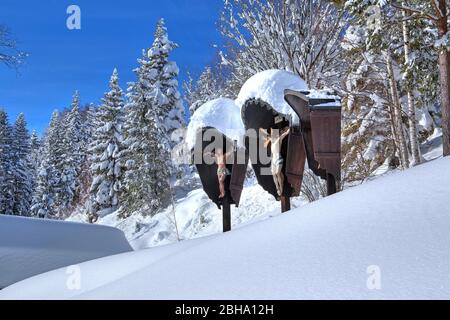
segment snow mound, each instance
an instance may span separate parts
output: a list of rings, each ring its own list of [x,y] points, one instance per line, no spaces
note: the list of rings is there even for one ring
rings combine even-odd
[[[191,118],[187,129],[186,138],[186,142],[190,151],[195,146],[197,131],[202,128],[209,127],[213,127],[232,140],[237,140],[239,146],[243,146],[243,136],[245,132],[244,126],[241,118],[240,109],[233,100],[226,98],[217,98],[219,99],[212,100],[204,104],[195,111]]]
[[[293,110],[284,99],[284,90],[289,89],[299,91],[308,90],[308,86],[304,80],[294,73],[282,70],[274,70],[267,70],[256,74],[247,80],[242,87],[237,99],[236,100],[237,105],[242,108],[246,101],[252,98],[258,98],[270,104],[277,112],[295,117],[297,116]]]
[[[24,279],[41,273],[82,262],[132,250],[122,231],[109,227],[68,222],[37,219],[0,215],[0,289]]]
[[[450,299],[450,217],[448,213],[448,187],[450,158],[443,158],[405,171],[388,175],[328,197],[285,214],[237,229],[229,233],[186,241],[176,244],[112,256],[80,264],[83,284],[79,290],[68,290],[65,286],[67,275],[64,268],[31,278],[6,288],[0,292],[0,299],[24,298],[29,299],[73,298],[86,299],[328,299]]]
[[[212,201],[208,197],[202,188],[191,191],[185,198],[177,200],[175,208],[178,230],[181,239],[191,239],[208,236],[222,232],[222,213]],[[258,185],[255,180],[253,185],[246,186],[242,195],[239,207],[233,207],[231,212],[232,218],[232,229],[240,228],[244,225],[269,218],[280,214],[280,202],[273,201],[273,197]],[[135,250],[169,244],[177,241],[173,222],[171,208],[167,208],[166,210],[150,218],[144,218],[140,221],[135,221],[143,226],[139,232],[132,234],[129,238],[129,242]],[[292,207],[299,207],[305,204],[305,201],[299,197],[290,199]],[[135,223],[130,222],[130,227],[134,229]],[[136,219],[142,219],[137,216]]]

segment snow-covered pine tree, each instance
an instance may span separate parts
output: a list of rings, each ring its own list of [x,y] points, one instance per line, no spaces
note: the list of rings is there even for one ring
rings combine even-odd
[[[30,161],[30,137],[26,125],[26,121],[23,113],[20,113],[13,127],[13,138],[11,147],[12,151],[13,175],[13,187],[12,189],[14,197],[13,214],[23,216],[29,216],[32,199],[32,187],[33,173]]]
[[[180,94],[178,90],[178,82],[177,78],[179,73],[179,69],[174,61],[170,61],[169,57],[172,50],[178,47],[177,44],[169,40],[167,29],[165,25],[164,19],[160,19],[157,24],[154,41],[151,48],[148,51],[148,57],[150,64],[150,70],[149,79],[152,86],[154,105],[154,111],[155,115],[164,125],[167,133],[167,137],[171,138],[172,133],[185,125],[184,114],[184,108]],[[171,147],[179,141],[171,141]]]
[[[104,95],[103,102],[97,113],[96,128],[90,150],[91,171],[93,179],[90,189],[89,221],[96,221],[99,215],[109,213],[118,209],[121,189],[122,171],[121,153],[123,142],[122,128],[124,103],[123,92],[119,85],[118,73],[115,68],[109,83],[110,91]]]
[[[40,163],[41,157],[42,159],[41,152],[41,141],[38,135],[36,130],[33,130],[31,134],[30,141],[30,162],[36,177],[37,177],[37,169]]]
[[[30,141],[30,150],[29,161],[31,166],[32,174],[32,188],[31,186],[32,193],[32,197],[36,189],[39,171],[39,167],[42,160],[42,145],[41,140],[38,135],[36,131],[37,130],[33,130],[31,134]]]
[[[94,103],[89,103],[85,108],[83,114],[83,140],[88,143],[89,146],[92,141],[93,141],[93,136],[96,130],[97,124],[97,119],[96,121],[97,116],[98,108]]]
[[[63,170],[64,161],[63,134],[60,124],[60,116],[58,111],[54,111],[43,142],[42,153],[42,159],[39,167],[36,188],[33,195],[33,199],[31,211],[33,216],[44,218],[51,218],[55,219],[64,217],[60,213],[60,204],[56,200],[60,198],[61,188],[61,174]]]
[[[89,151],[91,145],[93,140],[96,127],[96,121],[97,107],[92,103],[91,103],[81,110],[82,114],[82,135],[81,152],[82,150],[84,160],[82,162],[81,167],[79,171],[78,178],[79,187],[76,194],[75,203],[77,205],[83,205],[88,204],[90,195],[90,188],[92,183],[91,164],[91,155]]]
[[[213,74],[211,66],[207,66],[201,74],[195,84],[191,76],[189,74],[188,82],[185,82],[184,85],[185,99],[189,106],[189,110],[191,115],[202,105],[208,101],[218,98],[220,95],[220,88]]]
[[[155,119],[160,137],[160,144],[156,147],[162,150],[163,154],[159,155],[164,159],[165,165],[170,171],[170,175],[174,178],[180,178],[183,174],[183,167],[178,165],[175,160],[171,158],[170,154],[174,147],[180,143],[183,138],[183,128],[185,127],[184,110],[184,106],[178,88],[178,79],[179,70],[176,63],[169,60],[171,52],[179,46],[169,39],[167,29],[165,25],[164,19],[160,19],[157,24],[152,46],[148,51],[148,57],[150,64],[150,81],[152,88],[151,94],[153,101],[153,105],[152,112]]]
[[[44,156],[38,168],[38,170],[35,184],[35,188],[33,192],[32,205],[30,211],[32,216],[39,218],[54,218],[53,212],[54,186],[55,182],[53,179],[53,171],[49,166],[48,157]]]
[[[59,190],[56,202],[60,216],[67,215],[78,203],[77,198],[80,185],[79,180],[79,176],[83,162],[85,158],[85,153],[83,143],[83,127],[82,118],[80,110],[80,104],[78,91],[76,91],[73,97],[70,110],[65,116],[62,123],[62,127],[64,131],[62,134],[62,162],[62,169],[59,184]]]
[[[124,177],[124,189],[121,195],[122,218],[128,216],[132,213],[139,210],[144,214],[152,214],[168,201],[170,195],[168,181],[170,174],[168,151],[169,142],[167,136],[167,129],[161,119],[162,113],[155,104],[155,88],[152,84],[157,76],[157,70],[152,68],[147,54],[144,49],[142,58],[138,59],[139,67],[134,70],[138,81],[129,84],[128,91],[128,102],[125,108],[126,113],[124,127],[124,144],[126,148],[123,152],[126,170]]]
[[[2,109],[0,109],[0,214],[13,214],[14,196],[12,192],[13,179],[12,156],[11,144],[12,142],[12,129],[9,123],[7,113]]]

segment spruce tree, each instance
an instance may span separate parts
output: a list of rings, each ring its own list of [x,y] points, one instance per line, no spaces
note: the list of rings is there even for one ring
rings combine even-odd
[[[52,180],[53,176],[52,174],[53,172],[49,166],[48,159],[47,157],[43,157],[42,161],[39,166],[36,179],[35,188],[33,194],[31,211],[31,215],[35,217],[42,218],[54,218],[53,210],[54,188],[54,181]]]
[[[13,128],[12,152],[13,174],[13,193],[14,197],[13,214],[23,216],[30,216],[30,211],[32,192],[32,183],[33,175],[32,168],[29,157],[30,155],[30,137],[26,125],[24,114],[22,112],[18,117]]]
[[[125,217],[140,209],[145,214],[153,214],[168,200],[169,190],[168,179],[170,172],[168,164],[168,143],[166,127],[162,121],[160,111],[155,104],[159,96],[155,96],[154,83],[156,72],[151,66],[148,56],[144,50],[142,57],[138,60],[139,66],[135,71],[138,81],[129,84],[128,93],[128,103],[126,107],[126,114],[124,128],[124,143],[127,148],[123,151],[126,170],[124,178],[124,189],[121,198],[122,216]]]
[[[38,174],[39,166],[42,159],[41,141],[37,134],[36,130],[33,130],[31,135],[30,142],[30,150],[29,161],[31,166],[32,174],[32,190],[35,190]]]
[[[64,165],[64,160],[63,135],[60,118],[58,111],[54,111],[48,128],[45,135],[42,151],[42,160],[39,167],[36,188],[33,196],[32,209],[32,215],[44,218],[63,218],[61,211],[61,205],[60,201],[62,192],[65,191],[60,187],[64,184],[61,182]]]
[[[172,133],[185,125],[184,116],[184,109],[181,97],[178,88],[178,82],[177,78],[179,74],[179,69],[174,61],[170,61],[169,57],[173,49],[178,48],[177,44],[169,40],[167,29],[165,25],[164,19],[160,19],[157,24],[154,41],[152,46],[148,52],[148,56],[150,64],[150,80],[153,87],[154,111],[157,118],[164,124],[167,136],[170,140]],[[171,146],[175,145],[171,140]]]
[[[124,103],[123,92],[119,85],[118,73],[115,68],[109,83],[110,91],[104,95],[103,102],[97,113],[96,128],[90,150],[91,172],[93,179],[90,189],[90,206],[89,211],[90,221],[95,221],[99,215],[109,213],[118,209],[121,189],[122,171],[122,167],[121,154],[123,142],[122,130],[123,112]]]
[[[96,121],[97,107],[92,103],[91,103],[81,110],[82,118],[81,150],[82,159],[77,178],[78,186],[74,201],[74,205],[79,206],[89,204],[90,192],[90,188],[92,183],[91,160],[91,155],[89,150],[92,144],[96,127]]]
[[[12,155],[11,145],[12,141],[12,129],[9,123],[7,113],[0,108],[0,214],[13,214],[14,199],[14,195],[12,191],[13,180]]]
[[[167,29],[163,19],[160,19],[157,24],[152,46],[148,51],[148,57],[150,65],[150,81],[152,88],[151,95],[153,102],[152,114],[158,126],[159,144],[156,148],[160,148],[162,152],[158,154],[161,159],[155,159],[156,162],[164,162],[164,166],[167,170],[167,176],[179,178],[182,173],[182,168],[175,163],[171,157],[171,150],[182,140],[182,135],[179,129],[185,127],[184,112],[184,108],[180,94],[178,90],[178,79],[179,69],[174,61],[170,61],[170,53],[179,45],[169,40]],[[170,178],[165,176],[159,178],[159,183]]]
[[[193,84],[193,79],[189,76],[188,82],[186,82],[184,86],[185,96],[186,100],[189,105],[189,110],[191,115],[201,106],[208,101],[215,99],[220,97],[220,91],[221,89],[214,75],[211,67],[207,66],[201,74],[195,84]]]
[[[65,116],[61,127],[63,128],[61,149],[62,155],[62,171],[60,171],[59,192],[58,191],[57,205],[61,214],[66,215],[74,208],[77,203],[79,193],[78,192],[80,188],[79,175],[81,171],[81,167],[85,159],[85,153],[83,143],[83,129],[82,116],[80,110],[79,93],[76,91],[73,97],[70,110]]]

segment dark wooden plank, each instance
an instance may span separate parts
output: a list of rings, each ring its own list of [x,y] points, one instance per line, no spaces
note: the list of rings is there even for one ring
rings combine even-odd
[[[231,211],[230,204],[228,198],[229,197],[225,197],[222,202],[222,206],[223,222],[223,232],[227,232],[231,230]]]
[[[286,163],[285,174],[289,184],[294,188],[293,196],[297,196],[300,194],[304,171],[306,159],[306,152],[302,134],[299,127],[291,127],[291,131],[288,140],[288,147]]]
[[[336,180],[334,176],[330,174],[328,174],[327,179],[327,194],[328,196],[336,193],[337,191],[337,187]]]
[[[281,197],[281,212],[283,212],[283,213],[288,211],[291,210],[290,197],[282,196]]]
[[[236,206],[238,208],[244,184],[247,170],[249,158],[248,153],[245,149],[237,149],[234,156],[234,162],[232,168],[232,172],[230,180],[229,188],[231,197]],[[238,163],[241,159],[242,154],[245,161],[245,163]],[[240,153],[240,155],[237,154]]]
[[[314,147],[314,158],[319,162],[319,166],[327,171],[327,180],[329,174],[333,175],[335,180],[340,181],[341,155],[341,112],[333,110],[315,110],[311,112],[310,118],[312,131],[312,138]]]

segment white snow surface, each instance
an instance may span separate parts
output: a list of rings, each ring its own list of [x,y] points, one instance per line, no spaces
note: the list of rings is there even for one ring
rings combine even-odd
[[[309,89],[305,81],[297,75],[288,71],[272,69],[257,73],[246,81],[242,87],[235,103],[241,108],[249,98],[258,98],[268,103],[278,112],[286,115],[290,115],[294,118],[297,117],[294,111],[284,99],[284,90],[289,89],[299,91]]]
[[[133,250],[121,230],[110,227],[97,225],[92,225],[69,222],[28,218],[13,216],[0,215],[0,288],[2,288],[29,277],[45,272],[81,262]]]
[[[208,197],[202,189],[196,189],[187,194],[186,197],[177,200],[175,206],[175,211],[180,238],[185,240],[203,237],[217,234],[222,232],[222,213],[212,201]],[[172,243],[177,241],[175,228],[174,228],[172,207],[170,207],[153,217],[147,218],[135,216],[127,221],[119,228],[124,228],[129,237],[130,244],[136,250],[168,244]],[[280,214],[280,203],[275,201],[272,196],[264,190],[254,181],[253,184],[246,187],[242,195],[239,207],[232,206],[232,229],[239,228],[247,224],[266,219]],[[293,209],[299,207],[307,203],[301,197],[291,199]],[[138,232],[135,231],[136,222],[142,226]],[[102,223],[108,223],[105,219]]]
[[[236,140],[240,146],[243,146],[243,138],[245,131],[243,123],[241,118],[240,109],[233,100],[226,98],[219,98],[210,101],[204,104],[195,111],[191,118],[188,126],[185,140],[190,151],[195,146],[197,130],[207,127],[213,127],[232,140]]]
[[[64,269],[55,270],[20,282],[0,291],[0,299],[123,299],[423,299],[450,299],[450,225],[448,189],[450,158],[442,158],[398,173],[393,173],[275,217],[241,227],[230,232],[159,247],[111,256],[80,264],[82,287],[78,290],[66,289],[67,274]],[[378,286],[373,288],[373,277],[378,277]]]

